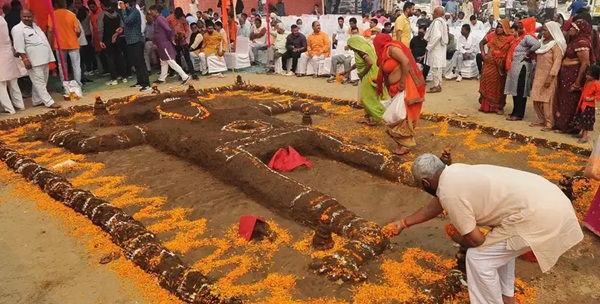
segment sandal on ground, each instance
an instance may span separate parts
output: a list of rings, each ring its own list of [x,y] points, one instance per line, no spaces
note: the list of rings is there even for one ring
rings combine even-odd
[[[580,138],[582,139],[580,139],[576,142],[580,143],[584,144],[582,143],[586,143],[589,141],[586,139]]]
[[[532,127],[540,127],[544,126],[544,123],[536,122],[532,123],[530,123],[529,126]]]
[[[504,111],[503,110],[499,110],[495,113],[498,115],[504,115]]]

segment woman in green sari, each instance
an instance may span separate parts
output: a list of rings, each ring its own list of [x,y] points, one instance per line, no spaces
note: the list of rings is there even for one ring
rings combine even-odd
[[[365,117],[357,122],[373,126],[380,122],[385,111],[385,107],[380,102],[381,98],[386,99],[386,96],[380,97],[377,93],[377,79],[379,71],[377,64],[377,57],[373,46],[365,39],[361,36],[351,36],[347,42],[347,47],[353,51],[355,55],[355,64],[349,70],[344,71],[345,75],[356,68],[360,80],[360,95],[366,113]]]

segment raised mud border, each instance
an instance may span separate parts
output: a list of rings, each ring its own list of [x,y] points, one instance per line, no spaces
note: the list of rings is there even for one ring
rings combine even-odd
[[[421,113],[421,119],[436,122],[447,121],[451,126],[464,129],[479,130],[497,138],[505,138],[525,144],[533,143],[535,145],[554,150],[565,150],[583,156],[590,156],[591,150],[573,145],[530,136],[515,132],[513,132],[490,126],[487,126],[442,114],[426,113]],[[264,92],[314,100],[316,102],[329,102],[338,105],[347,105],[356,108],[363,108],[356,100],[351,100],[329,97],[302,92],[288,90],[280,88],[260,85],[246,84],[235,84],[233,85],[199,89],[197,91],[200,96],[237,90],[259,92]],[[77,113],[93,110],[93,105],[77,105],[72,107],[54,110],[42,114],[0,121],[0,130],[8,130],[17,127],[54,118],[71,116]],[[129,96],[110,100],[105,104],[108,106],[127,102]],[[270,113],[271,110],[259,105],[258,107],[263,113],[273,115],[286,112],[286,110],[276,110]],[[270,106],[271,103],[266,102],[262,105]]]
[[[64,178],[38,164],[33,160],[22,155],[0,141],[0,160],[6,163],[9,168],[22,175],[26,180],[35,184],[46,194],[88,218],[96,225],[102,228],[123,251],[125,256],[145,271],[157,278],[160,285],[187,303],[242,303],[236,299],[221,299],[212,291],[214,288],[211,280],[198,271],[184,265],[181,259],[175,254],[167,250],[143,224],[124,212],[119,208],[97,197],[88,191],[75,188]]]

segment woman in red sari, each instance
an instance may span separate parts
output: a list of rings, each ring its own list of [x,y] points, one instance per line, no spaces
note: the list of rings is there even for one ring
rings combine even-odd
[[[495,113],[500,115],[504,115],[504,107],[506,104],[506,95],[504,95],[504,91],[506,79],[506,65],[507,55],[511,46],[515,39],[511,34],[510,24],[507,18],[499,21],[495,32],[488,34],[480,43],[480,47],[483,60],[483,69],[482,76],[480,80],[480,87],[479,91],[480,95],[479,102],[481,105],[479,111],[487,113]],[[486,54],[484,47],[487,43],[488,51]]]
[[[406,114],[398,115],[406,118],[393,122],[386,121],[388,129],[386,133],[399,145],[392,152],[397,155],[404,155],[410,152],[410,147],[416,146],[415,137],[415,128],[420,115],[421,110],[425,95],[426,82],[413,57],[410,49],[399,41],[393,41],[390,35],[377,35],[373,42],[378,59],[377,64],[379,68],[379,73],[377,81],[377,92],[381,97],[385,85],[389,94],[392,99],[398,95],[404,93],[404,102]],[[386,112],[392,108],[390,107]]]

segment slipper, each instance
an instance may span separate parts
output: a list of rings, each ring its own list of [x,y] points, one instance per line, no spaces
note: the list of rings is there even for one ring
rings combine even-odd
[[[539,127],[544,126],[544,123],[539,123],[535,122],[537,123],[530,123],[529,126],[532,127]]]

